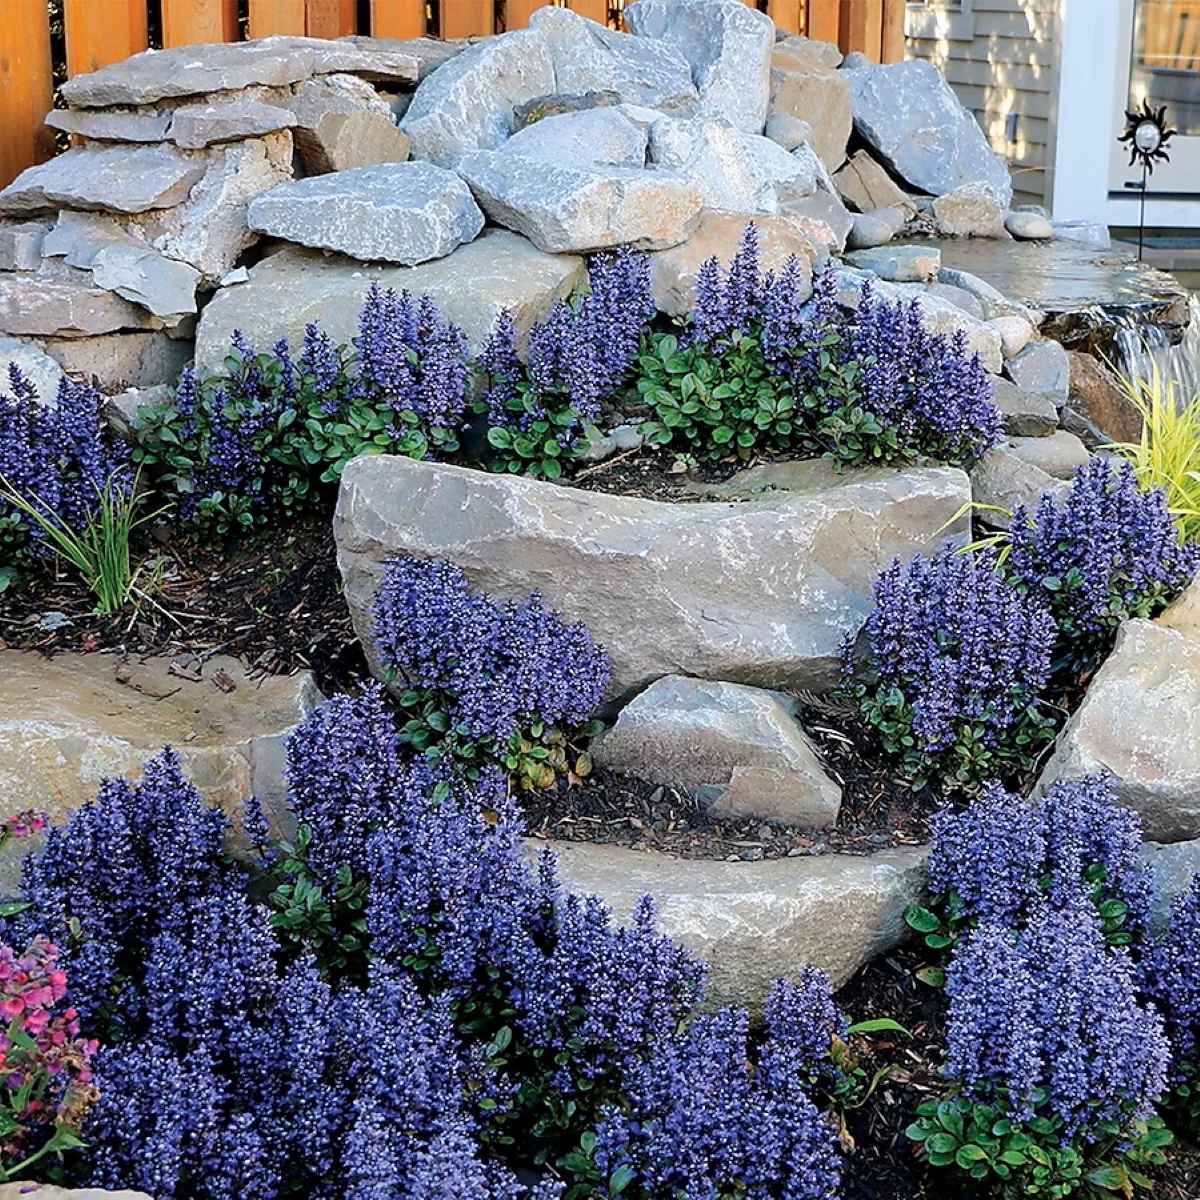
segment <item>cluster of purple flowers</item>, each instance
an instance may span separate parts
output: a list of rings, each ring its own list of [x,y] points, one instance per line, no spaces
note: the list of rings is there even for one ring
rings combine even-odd
[[[1200,874],[1194,874],[1187,890],[1180,895],[1173,905],[1166,925],[1143,959],[1141,966],[1142,985],[1164,1016],[1175,1057],[1173,1073],[1177,1082],[1186,1076],[1193,1081],[1200,1078]],[[1194,1097],[1191,1107],[1196,1116],[1200,1116],[1200,1105]]]
[[[101,498],[113,488],[127,495],[133,483],[125,451],[107,432],[102,414],[103,399],[91,386],[63,377],[54,400],[42,399],[14,362],[9,364],[7,393],[0,387],[0,490],[9,490],[36,506],[45,515],[77,530],[98,514]],[[45,548],[43,533],[35,521],[11,507],[0,496],[0,548],[5,560]]]
[[[1109,651],[1118,625],[1130,617],[1151,617],[1185,587],[1200,567],[1200,543],[1183,543],[1162,489],[1140,491],[1132,465],[1096,456],[1077,469],[1070,488],[1062,502],[1049,493],[1042,497],[1033,515],[1018,505],[1010,521],[1011,547],[1007,568],[1013,579],[1029,593],[1039,595],[1049,606],[1059,627],[1061,665],[1073,671],[1092,671]]]
[[[411,688],[437,694],[452,726],[473,742],[489,741],[501,747],[530,724],[569,726],[585,723],[599,705],[611,673],[607,659],[583,624],[566,624],[535,592],[520,603],[504,603],[471,590],[461,569],[450,562],[405,556],[389,565],[376,598],[372,633],[381,661]]]
[[[1042,736],[1044,724],[1035,709],[1038,694],[1049,679],[1055,626],[1039,599],[1024,595],[998,573],[994,552],[962,553],[949,544],[932,557],[918,556],[907,564],[895,559],[880,575],[873,588],[874,608],[865,626],[871,682],[857,688],[864,710],[880,729],[890,751],[905,755],[920,776],[927,773],[976,780],[993,774],[1003,759],[1021,759]],[[978,750],[977,762],[961,759]]]

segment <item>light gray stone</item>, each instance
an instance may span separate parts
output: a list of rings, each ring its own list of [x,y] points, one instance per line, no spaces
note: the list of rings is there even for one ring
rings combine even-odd
[[[973,180],[935,198],[931,207],[940,231],[945,236],[996,238],[1006,238],[1005,209],[1000,194],[989,184]]]
[[[694,107],[699,100],[690,65],[679,51],[662,40],[636,37],[612,30],[565,9],[543,6],[529,17],[529,26],[546,40],[553,63],[554,85],[541,91],[571,93],[599,90],[616,92],[623,101],[668,111]]]
[[[866,150],[858,150],[850,158],[833,176],[838,192],[846,203],[860,212],[868,212],[879,208],[896,207],[910,216],[916,211],[912,201],[879,163]]]
[[[665,117],[650,127],[649,158],[656,167],[686,176],[701,190],[705,206],[734,212],[771,214],[778,211],[780,201],[811,195],[818,186],[814,160],[803,154],[791,154],[768,138],[743,133],[722,119],[680,119]]]
[[[24,376],[35,388],[42,404],[48,406],[54,405],[63,374],[62,369],[36,344],[13,338],[0,337],[0,394],[10,394],[9,367],[14,363]]]
[[[305,80],[287,100],[286,107],[294,115],[298,129],[314,128],[322,117],[330,113],[372,112],[387,120],[394,120],[393,108],[370,83],[353,75],[333,74]]]
[[[333,40],[273,35],[244,42],[207,44],[201,54],[193,44],[162,50],[148,50],[90,73],[75,76],[62,85],[62,97],[71,107],[86,108],[151,105],[160,100],[243,89],[257,85],[279,87],[295,84],[319,74],[346,73],[403,84],[416,84],[420,66],[415,44],[393,39],[344,38]]]
[[[513,110],[518,104],[556,92],[555,65],[546,39],[535,29],[513,31],[479,42],[439,67],[420,84],[400,126],[411,139],[413,157],[447,165],[466,151],[498,148],[513,132]]]
[[[42,244],[42,254],[48,258],[61,258],[70,266],[88,270],[99,251],[113,245],[138,245],[137,240],[128,234],[116,218],[107,214],[65,211],[59,213],[54,226],[46,234]]]
[[[1055,236],[1055,230],[1048,218],[1042,213],[1023,211],[1012,211],[1004,218],[1004,227],[1011,236],[1019,240],[1047,240]]]
[[[735,0],[639,0],[639,5],[631,5],[625,13],[626,24],[636,36],[659,39],[679,52],[690,66],[692,79],[699,91],[699,110],[702,115],[721,117],[748,134],[761,134],[767,116],[768,80],[775,32],[771,18]]]
[[[1006,359],[1013,358],[1025,348],[1036,337],[1036,332],[1032,325],[1025,317],[1014,314],[992,317],[988,323],[997,333],[1000,338],[1002,353]]]
[[[1008,299],[997,288],[972,273],[959,269],[943,266],[939,268],[938,282],[966,290],[978,298],[983,307],[984,317],[990,321],[1003,316],[1018,315],[1034,329],[1039,323],[1030,309],[1019,303]]]
[[[37,1184],[26,1182],[13,1182],[0,1185],[0,1200],[153,1200],[146,1193],[127,1190],[112,1191],[95,1188],[68,1189],[49,1184]]]
[[[1147,838],[1160,842],[1173,842],[1200,837],[1200,654],[1200,626],[1181,622],[1182,628],[1135,618],[1122,625],[1113,651],[1095,674],[1080,706],[1059,735],[1054,752],[1039,781],[1039,790],[1060,779],[1073,779],[1099,770],[1112,773],[1118,802],[1140,813]]]
[[[993,529],[1008,529],[1011,512],[1018,503],[1031,511],[1035,510],[1042,494],[1050,493],[1060,498],[1066,493],[1067,484],[1055,478],[1026,456],[1015,453],[1008,442],[1000,442],[970,471],[972,499],[978,507],[975,514],[981,523]]]
[[[42,255],[42,246],[48,227],[40,222],[0,222],[0,271],[34,271],[39,267]]]
[[[922,901],[926,850],[908,847],[867,857],[823,856],[752,863],[678,859],[611,846],[564,843],[556,845],[559,875],[568,889],[600,895],[626,921],[643,894],[652,893],[658,904],[658,927],[710,965],[708,1004],[744,1004],[758,1014],[775,980],[809,963],[827,972],[838,988],[871,959],[905,941],[909,934],[903,918],[904,908]]]
[[[155,328],[159,323],[151,314],[108,291],[95,286],[85,274],[82,279],[49,279],[26,273],[0,274],[0,334],[21,337],[85,337],[127,329]]]
[[[0,193],[0,212],[22,214],[56,208],[94,210],[133,214],[171,207],[183,202],[192,186],[203,176],[206,164],[203,158],[185,156],[168,145],[138,146],[89,146],[73,149],[24,171]]]
[[[357,332],[357,320],[368,285],[375,280],[382,287],[432,295],[447,318],[462,327],[473,350],[484,342],[502,308],[510,309],[521,332],[546,315],[553,302],[570,294],[583,281],[583,263],[579,257],[547,255],[517,235],[495,229],[444,258],[409,268],[371,265],[307,249],[288,248],[263,260],[250,270],[248,282],[219,291],[201,313],[197,335],[196,362],[201,372],[218,370],[227,352],[232,331],[240,328],[257,346],[270,346],[282,335],[298,346],[308,322],[317,322],[334,341],[348,344]]]
[[[691,234],[703,204],[702,190],[692,181],[679,173],[607,167],[583,170],[494,151],[478,151],[462,156],[456,164],[488,218],[525,236],[541,249],[553,253],[589,251],[627,243],[643,249],[660,249],[681,243]]]
[[[935,281],[926,285],[925,290],[926,296],[943,300],[948,302],[979,321],[984,321],[984,312],[982,304],[973,294],[963,289]]]
[[[1151,928],[1156,931],[1166,928],[1173,903],[1190,889],[1194,875],[1200,871],[1200,839],[1167,844],[1146,841],[1141,847],[1140,860],[1152,873],[1154,908],[1151,917]]]
[[[870,249],[886,245],[894,238],[894,231],[890,223],[868,214],[855,213],[852,218],[853,224],[846,241],[846,247],[851,250]]]
[[[93,141],[107,141],[127,143],[158,143],[166,140],[172,117],[171,112],[160,112],[153,109],[129,110],[54,109],[46,116],[45,125]]]
[[[785,200],[780,205],[780,216],[792,221],[805,235],[813,245],[822,248],[824,258],[830,253],[842,253],[853,224],[853,216],[846,208],[837,194],[820,185],[818,180],[818,187],[810,196]]]
[[[1100,250],[1110,250],[1112,245],[1109,227],[1104,222],[1095,222],[1064,220],[1052,222],[1052,232],[1054,237],[1062,240],[1077,241]]]
[[[596,764],[627,775],[684,788],[715,817],[758,817],[791,826],[820,827],[836,824],[842,789],[829,778],[796,717],[796,701],[780,693],[734,684],[673,675],[655,681],[621,710],[615,725],[592,743],[591,752]]]
[[[1088,449],[1078,437],[1064,429],[1058,429],[1046,436],[1032,437],[1013,437],[1006,439],[1005,445],[1011,453],[1041,469],[1056,479],[1070,480],[1078,467],[1086,465],[1090,457]]]
[[[772,56],[770,77],[771,91],[770,108],[772,115],[787,115],[807,122],[814,131],[810,143],[829,171],[837,171],[845,164],[847,145],[852,129],[850,88],[843,72],[820,65],[808,53],[792,49],[792,39],[777,44]]]
[[[1031,343],[1007,361],[1005,369],[1012,381],[1025,390],[1049,398],[1059,409],[1066,404],[1069,392],[1069,362],[1066,351],[1056,342],[1049,340],[1038,340]]]
[[[837,70],[844,60],[842,53],[836,44],[813,39],[800,35],[789,35],[777,30],[776,51],[785,50],[791,58],[805,62],[814,67],[830,71]]]
[[[1025,391],[1004,378],[995,378],[993,382],[993,400],[1002,414],[1004,431],[1011,435],[1039,438],[1051,434],[1058,426],[1057,408],[1047,397]]]
[[[736,253],[747,224],[745,215],[705,209],[692,235],[684,244],[650,254],[650,275],[652,292],[657,309],[672,316],[681,316],[691,311],[695,302],[695,285],[701,265],[714,256],[726,268]],[[814,248],[797,224],[786,217],[764,216],[751,217],[758,235],[759,261],[762,270],[779,272],[792,257],[797,259],[797,298],[806,300],[811,291],[811,263],[816,256]]]
[[[190,338],[175,337],[166,331],[153,332],[109,333],[102,336],[44,340],[45,350],[68,374],[92,381],[103,392],[112,392],[131,387],[141,388],[176,383],[183,368],[194,355]]]
[[[303,245],[334,250],[361,260],[394,262],[409,266],[446,255],[458,246],[474,239],[483,228],[484,218],[465,183],[452,172],[427,162],[378,164],[284,183],[250,201],[247,220],[251,229]]]
[[[175,110],[170,123],[169,140],[182,149],[199,150],[212,144],[260,136],[293,126],[296,122],[295,115],[287,109],[244,97],[225,102],[181,107]]]
[[[297,145],[305,170],[311,174],[345,171],[385,163],[403,163],[409,158],[411,147],[409,136],[399,129],[392,118],[373,111],[360,111],[349,113],[328,112],[320,117],[313,128],[299,128],[296,133]]]
[[[156,316],[174,318],[196,311],[196,288],[201,275],[196,269],[184,263],[167,258],[149,247],[124,244],[114,244],[98,250],[91,263],[92,276],[98,285],[147,309]]]
[[[151,387],[139,388],[129,388],[114,395],[106,396],[104,402],[104,415],[109,426],[118,437],[130,438],[141,409],[162,406],[172,401],[176,390],[166,383]]]
[[[516,132],[502,147],[502,152],[536,159],[550,164],[584,169],[606,166],[641,169],[647,165],[648,123],[635,115],[641,110],[617,104],[546,116]]]
[[[758,686],[828,688],[838,679],[840,640],[858,629],[870,608],[870,590],[878,573],[895,555],[908,556],[940,542],[969,496],[966,474],[951,468],[836,473],[822,462],[789,463],[770,473],[743,472],[706,502],[678,504],[587,492],[523,478],[392,457],[355,459],[344,474],[334,526],[347,598],[356,627],[369,644],[368,612],[384,562],[400,553],[453,558],[475,586],[500,596],[523,596],[536,586],[567,619],[584,621],[613,659],[611,695],[618,696],[666,674],[689,674]]]
[[[788,112],[774,111],[768,116],[764,130],[764,135],[774,141],[787,151],[791,152],[803,145],[811,145],[815,136],[813,126],[806,120],[801,119]]]
[[[1006,164],[989,146],[972,114],[964,108],[934,63],[915,59],[886,65],[865,65],[843,70],[850,84],[855,128],[888,167],[911,185],[938,197],[967,183],[980,182],[992,185],[1004,210],[1011,202],[1012,184]]]
[[[582,93],[570,93],[560,92],[550,95],[538,97],[514,107],[513,122],[514,131],[518,131],[549,117],[569,113],[586,111],[594,108],[619,106],[623,103],[620,95],[613,91],[592,89]],[[643,111],[658,114],[657,110],[647,109]],[[626,106],[636,109],[640,106]]]
[[[857,267],[869,271],[884,281],[900,283],[909,282],[928,283],[937,278],[940,262],[940,252],[934,247],[918,245],[899,245],[852,252],[846,259]]]

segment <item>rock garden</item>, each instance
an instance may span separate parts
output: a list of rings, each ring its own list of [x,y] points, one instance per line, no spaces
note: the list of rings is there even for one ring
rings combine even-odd
[[[1200,403],[1164,358],[1129,353],[1140,323],[1164,344],[1197,338],[1180,285],[1095,246],[1106,235],[1012,205],[1009,171],[930,64],[882,65],[794,36],[738,0],[637,0],[622,33],[548,6],[524,29],[473,42],[282,38],[145,53],[67,82],[49,123],[75,140],[0,192],[0,816],[0,1200],[16,1197],[807,1200],[847,1197],[1196,1197],[1200,1190],[1200,551]]]

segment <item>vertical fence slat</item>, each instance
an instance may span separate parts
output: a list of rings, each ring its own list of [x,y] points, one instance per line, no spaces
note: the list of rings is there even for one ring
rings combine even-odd
[[[806,18],[806,34],[809,38],[837,44],[839,40],[840,8],[840,0],[809,0]]]
[[[841,0],[837,42],[844,55],[854,50],[866,51],[868,47],[867,29],[868,25],[868,0]]]
[[[162,29],[164,46],[238,41],[237,0],[162,0]]]
[[[609,8],[608,0],[569,0],[569,6],[571,10],[584,17],[595,21],[601,24],[607,24]]]
[[[305,17],[304,0],[249,0],[249,37],[256,38],[275,34],[300,35],[305,34]]]
[[[357,32],[357,0],[306,0],[305,32],[308,36],[320,38],[334,38]]]
[[[427,32],[426,9],[425,0],[371,0],[370,15],[372,37],[408,38],[425,36]]]
[[[491,35],[494,31],[494,7],[493,0],[443,0],[440,7],[441,15],[441,26],[440,33],[443,38],[453,38],[484,35]]]
[[[867,0],[867,12],[864,36],[864,44],[861,48],[873,62],[882,62],[881,54],[883,11],[883,0]]]
[[[515,29],[527,27],[530,16],[534,10],[546,6],[546,0],[506,0],[505,9],[506,29]]]
[[[905,26],[906,0],[884,0],[882,41],[881,46],[881,61],[885,63],[903,62],[905,55]]]
[[[10,0],[5,9],[4,49],[0,54],[0,186],[7,185],[22,170],[49,157],[53,152],[53,133],[42,123],[53,102],[53,90],[48,11],[45,0]]]
[[[801,33],[803,28],[801,21],[801,5],[800,0],[770,0],[767,11],[769,15],[777,27],[791,33]]]
[[[148,44],[146,0],[108,0],[101,6],[90,0],[64,0],[63,8],[66,39],[67,73],[71,76],[92,71],[146,49]]]

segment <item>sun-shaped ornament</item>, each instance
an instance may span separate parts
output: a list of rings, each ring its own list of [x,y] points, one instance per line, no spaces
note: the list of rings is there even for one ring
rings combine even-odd
[[[1166,107],[1152,108],[1147,100],[1143,100],[1142,109],[1127,110],[1125,114],[1127,122],[1126,129],[1118,140],[1123,143],[1127,143],[1130,155],[1130,167],[1140,162],[1146,172],[1153,172],[1155,160],[1169,161],[1167,144],[1177,131],[1168,127],[1165,120]]]

